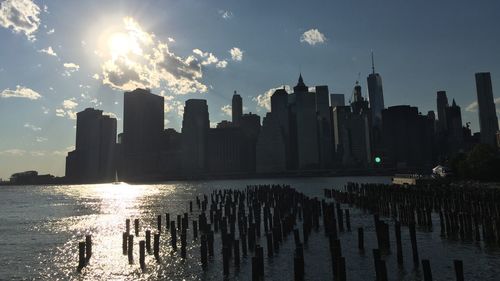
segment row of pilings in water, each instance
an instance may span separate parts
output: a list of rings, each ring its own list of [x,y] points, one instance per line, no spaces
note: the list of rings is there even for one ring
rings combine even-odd
[[[331,279],[337,281],[347,280],[346,259],[342,253],[341,232],[351,232],[350,209],[342,209],[342,204],[348,204],[373,213],[378,248],[372,250],[375,271],[373,275],[377,281],[388,281],[388,272],[383,257],[391,253],[389,223],[380,218],[391,218],[394,222],[394,229],[398,265],[403,267],[403,248],[400,227],[408,225],[415,269],[421,263],[425,281],[432,280],[430,259],[419,260],[416,230],[433,231],[432,212],[440,215],[441,237],[453,239],[482,239],[489,243],[500,242],[499,191],[487,189],[453,188],[447,186],[407,187],[372,184],[361,184],[349,183],[342,190],[324,189],[325,199],[311,198],[288,186],[274,185],[247,186],[246,190],[221,189],[195,198],[197,219],[189,221],[189,217],[196,217],[193,213],[193,201],[189,201],[189,212],[171,218],[170,213],[157,216],[157,227],[153,234],[150,229],[140,232],[139,219],[134,219],[133,232],[130,219],[126,220],[122,240],[122,254],[128,256],[129,264],[134,264],[134,238],[139,239],[139,264],[142,270],[146,271],[145,254],[152,254],[157,262],[161,264],[160,243],[169,243],[172,250],[177,251],[180,246],[182,258],[186,259],[186,247],[189,241],[200,249],[200,265],[204,271],[211,265],[209,258],[221,253],[224,276],[228,277],[231,269],[237,270],[240,266],[240,258],[251,258],[251,280],[264,280],[264,254],[271,258],[277,254],[288,236],[293,235],[295,249],[292,255],[285,255],[293,266],[295,280],[308,280],[304,269],[308,262],[304,258],[304,247],[307,243],[312,230],[320,231],[320,220],[328,240],[332,272]],[[91,238],[87,236],[86,241],[79,244],[80,256],[79,271],[87,264],[92,252]],[[456,280],[464,280],[463,261],[453,260]],[[364,252],[364,225],[357,228],[358,248]],[[221,240],[221,249],[213,250],[217,234]],[[187,241],[187,233],[191,228],[193,240]],[[166,232],[171,232],[168,240]],[[481,235],[477,233],[481,227]]]

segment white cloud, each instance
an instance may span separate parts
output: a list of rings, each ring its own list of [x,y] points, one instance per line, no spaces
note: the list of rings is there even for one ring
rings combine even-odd
[[[75,146],[70,146],[60,150],[56,150],[52,151],[52,154],[62,156],[66,156],[68,152],[73,151],[75,148]]]
[[[284,86],[287,92],[290,92],[291,87],[288,85],[278,87],[269,89],[265,93],[261,94],[256,97],[253,98],[254,101],[257,102],[257,105],[262,108],[268,111],[272,110],[271,109],[271,97],[277,89],[283,89]]]
[[[48,141],[48,138],[42,137],[36,137],[36,142],[44,142]]]
[[[51,111],[49,109],[44,106],[42,106],[42,109],[44,114],[47,114]]]
[[[72,99],[64,100],[62,104],[63,108],[66,109],[74,109],[77,105],[78,107],[78,103],[74,101],[76,100],[74,98]]]
[[[38,52],[43,53],[45,53],[51,56],[53,56],[57,57],[57,53],[53,50],[51,46],[48,47],[44,49],[38,50]]]
[[[40,20],[39,16],[40,12],[40,7],[30,0],[6,0],[0,3],[0,26],[6,28],[10,28],[16,33],[23,33],[31,41],[37,40],[34,35],[37,31],[40,24]]]
[[[477,112],[478,107],[478,103],[479,102],[475,101],[473,102],[466,107],[465,110],[468,112]]]
[[[216,68],[226,68],[228,63],[226,60],[222,60],[220,61],[216,64]]]
[[[27,153],[26,152],[26,151],[21,149],[10,149],[6,150],[0,151],[0,155],[7,155],[18,156],[22,156]]]
[[[207,91],[207,86],[201,82],[203,75],[200,61],[193,55],[184,58],[176,55],[169,48],[167,44],[157,39],[155,35],[144,31],[140,25],[132,18],[125,18],[122,33],[133,48],[117,52],[109,51],[108,58],[101,66],[102,70],[102,83],[108,85],[115,89],[128,91],[137,88],[158,88],[161,83],[165,83],[168,89],[175,94],[183,94],[199,92],[203,93]]]
[[[15,90],[7,89],[3,90],[0,94],[0,98],[13,98],[11,97],[18,98],[24,98],[32,100],[36,100],[42,97],[40,94],[33,90],[19,85],[17,85]]]
[[[195,49],[194,48],[193,53],[200,57],[202,66],[203,65],[207,65],[216,64],[217,69],[218,68],[225,68],[227,65],[227,61],[223,60],[219,60],[213,53],[207,52],[203,52],[203,51],[199,49]]]
[[[233,18],[233,13],[231,11],[227,10],[219,10],[218,12],[221,17],[226,20],[228,20],[232,18]]]
[[[232,60],[235,61],[242,61],[243,57],[243,52],[240,48],[236,47],[234,47],[228,52],[230,52]]]
[[[230,105],[223,105],[225,106],[221,107],[221,111],[226,115],[230,117],[232,116],[232,106]]]
[[[465,108],[466,111],[469,112],[477,112],[478,110],[478,102],[476,101],[474,101]],[[496,98],[495,100],[494,98],[494,102],[496,106],[496,110],[499,114],[500,112],[500,98]]]
[[[94,78],[96,80],[100,80],[100,78],[99,74],[95,74],[91,77]]]
[[[300,38],[300,42],[305,42],[309,44],[310,45],[314,45],[323,43],[327,40],[324,34],[323,34],[317,29],[310,29],[302,34]]]
[[[45,34],[50,35],[55,33],[55,29],[52,29],[46,32],[48,33]]]
[[[71,71],[75,71],[79,70],[80,66],[78,64],[72,63],[64,63],[63,66]]]
[[[110,118],[114,118],[118,120],[119,119],[115,113],[111,112],[103,112],[103,115],[106,115],[112,117]]]
[[[40,131],[43,130],[39,127],[34,126],[34,125],[29,123],[25,123],[24,126],[24,128],[28,128],[34,131]]]
[[[77,116],[77,112],[74,110],[78,105],[74,98],[71,99],[65,100],[61,103],[62,107],[55,110],[55,112],[56,116],[61,117],[67,117],[68,119],[75,120]]]
[[[175,42],[175,39],[171,37],[169,37],[167,38],[168,42],[172,42],[171,43]]]

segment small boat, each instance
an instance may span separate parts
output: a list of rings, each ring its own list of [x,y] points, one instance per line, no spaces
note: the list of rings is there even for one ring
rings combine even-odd
[[[121,183],[118,179],[118,174],[116,170],[115,173],[115,179],[113,183],[113,185],[120,185]]]

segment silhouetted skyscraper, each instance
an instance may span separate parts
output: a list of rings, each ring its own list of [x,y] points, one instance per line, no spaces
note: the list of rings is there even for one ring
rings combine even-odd
[[[390,107],[384,110],[382,114],[383,118],[383,141],[384,147],[383,164],[389,167],[394,167],[402,169],[411,168],[409,169],[422,168],[431,168],[433,163],[432,158],[433,130],[432,132],[431,119],[418,113],[418,108],[404,105]]]
[[[242,111],[243,109],[242,103],[242,99],[240,95],[239,96],[235,90],[232,99],[232,121],[234,125],[238,126],[243,113]]]
[[[446,123],[447,132],[446,137],[447,135],[447,143],[448,151],[453,154],[463,149],[464,135],[462,126],[461,109],[458,105],[457,107],[455,100],[453,98],[452,106],[446,107],[446,117],[447,125]]]
[[[115,156],[116,134],[116,119],[106,115],[102,115],[103,111],[88,108],[83,111],[77,113],[76,140],[75,150],[69,153],[66,159],[66,177],[71,180],[78,182],[89,182],[112,181],[115,175]]]
[[[263,124],[256,146],[256,171],[259,173],[273,173],[286,171],[287,166],[286,152],[287,153],[285,142],[286,140],[283,136],[283,132],[275,111],[273,111],[268,113],[263,119]],[[272,96],[276,95],[276,93]]]
[[[373,53],[372,54],[372,73],[368,76],[367,80],[368,84],[368,88],[369,100],[372,118],[372,125],[380,128],[382,119],[382,111],[384,108],[384,103],[383,92],[382,79],[380,74],[376,73],[374,64]]]
[[[325,168],[330,167],[332,163],[333,151],[333,144],[331,130],[332,132],[331,119],[330,121],[329,93],[328,86],[315,86],[316,91],[315,95],[316,99],[316,109],[318,121],[318,151],[320,167]]]
[[[284,144],[286,153],[285,153],[287,169],[292,169],[294,164],[292,160],[291,140],[290,127],[290,116],[289,103],[288,99],[289,95],[285,89],[277,89],[271,97],[271,110],[272,116],[267,117],[269,120],[266,126],[266,130],[272,130],[269,128],[274,128],[278,129],[283,139]],[[264,121],[263,124],[264,127]]]
[[[442,132],[447,130],[446,109],[449,106],[447,97],[446,92],[447,91],[438,91],[437,94],[437,100],[438,128],[438,132]]]
[[[345,106],[345,98],[343,94],[330,94],[330,98],[331,102],[330,104],[332,108],[336,107],[337,106]]]
[[[494,100],[491,79],[489,71],[484,73],[476,73],[475,76],[476,80],[477,96],[479,119],[480,131],[481,143],[485,143],[494,146],[495,144],[496,133],[499,129],[498,122]]]
[[[205,172],[207,163],[207,136],[210,125],[209,120],[208,106],[206,100],[200,99],[190,99],[186,101],[184,111],[182,127],[183,165],[183,170],[185,174],[199,174]]]
[[[159,173],[159,161],[162,137],[164,129],[164,97],[153,94],[148,90],[142,89],[137,89],[130,92],[125,92],[124,97],[123,138],[122,140],[123,144],[124,177],[128,179],[139,178]]]
[[[315,168],[319,165],[318,144],[317,122],[316,113],[316,105],[315,94],[308,91],[308,87],[304,84],[301,74],[299,77],[298,83],[294,88],[295,101],[297,137],[297,155],[299,169],[308,169]]]

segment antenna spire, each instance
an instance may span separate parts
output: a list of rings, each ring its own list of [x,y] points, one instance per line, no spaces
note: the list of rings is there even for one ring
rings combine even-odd
[[[374,58],[373,50],[371,53],[372,68],[372,73],[375,74]]]

